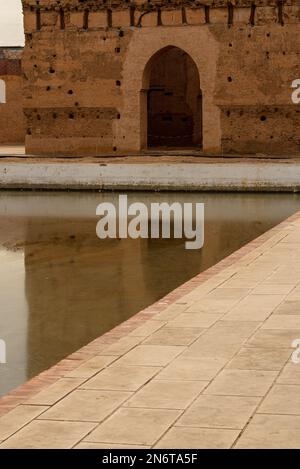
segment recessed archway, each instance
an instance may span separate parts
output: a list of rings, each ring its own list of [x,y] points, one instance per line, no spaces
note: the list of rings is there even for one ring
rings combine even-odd
[[[141,104],[143,108],[141,112],[142,116],[142,132],[146,138],[148,148],[155,147],[163,147],[167,148],[178,147],[184,148],[202,145],[202,96],[198,69],[191,57],[183,50],[174,46],[168,46],[158,51],[149,61],[144,69],[143,86]]]
[[[216,100],[217,68],[219,53],[219,44],[214,34],[207,28],[172,28],[164,27],[160,28],[154,27],[149,35],[149,28],[136,28],[130,41],[124,63],[122,74],[122,90],[123,101],[120,118],[115,123],[116,136],[115,143],[119,150],[129,152],[133,151],[138,152],[147,148],[147,92],[149,85],[149,71],[152,60],[161,52],[170,47],[175,47],[186,52],[196,65],[200,80],[202,95],[202,147],[204,152],[211,153],[219,153],[221,149],[221,112],[219,104]]]

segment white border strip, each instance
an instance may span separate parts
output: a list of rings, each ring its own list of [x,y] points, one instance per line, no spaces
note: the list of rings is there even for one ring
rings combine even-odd
[[[175,164],[153,164],[79,163],[14,163],[0,162],[0,188],[41,189],[92,189],[100,190],[104,189],[149,190],[211,190],[244,191],[281,190],[297,192],[300,190],[300,163],[231,163],[213,164],[207,163]]]

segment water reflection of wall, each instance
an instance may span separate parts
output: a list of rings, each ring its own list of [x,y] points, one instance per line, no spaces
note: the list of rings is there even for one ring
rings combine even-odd
[[[27,380],[26,366],[28,354],[27,345],[27,340],[28,332],[27,327],[28,323],[27,308],[24,285],[25,279],[23,251],[11,252],[0,248],[0,339],[4,340],[6,345],[6,364],[0,364],[0,395],[4,394],[16,386],[21,382]]]
[[[43,219],[32,219],[28,225],[25,249],[26,283],[26,294],[30,310],[28,345],[30,359],[28,365],[29,374],[34,374],[46,362],[50,364],[113,327],[128,317],[128,311],[132,314],[139,310],[144,300],[143,295],[147,293],[147,287],[144,282],[140,256],[140,242],[128,240],[110,240],[100,241],[95,234],[95,220],[67,220]],[[149,302],[153,301],[150,293]]]
[[[190,278],[213,265],[248,241],[263,232],[265,225],[256,220],[230,219],[221,219],[217,211],[213,214],[211,212],[205,221],[205,238],[204,247],[200,250],[185,250],[184,244],[184,240],[172,240],[171,244],[168,240],[147,240],[141,247],[142,267],[144,271],[144,279],[148,289],[152,284],[153,292],[160,292],[160,285],[164,284],[169,291],[180,285]],[[151,252],[151,269],[145,261]]]

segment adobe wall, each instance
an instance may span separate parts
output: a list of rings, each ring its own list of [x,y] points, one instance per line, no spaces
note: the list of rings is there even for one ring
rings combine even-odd
[[[25,138],[25,132],[23,108],[23,83],[21,71],[21,62],[22,48],[12,48],[0,47],[0,75],[1,87],[5,87],[5,101],[0,103],[0,144],[24,144]],[[4,94],[2,91],[1,93],[0,101]]]
[[[94,0],[40,0],[38,6],[34,0],[23,0],[26,41],[23,63],[25,84],[26,146],[28,153],[98,154],[115,152],[138,151],[147,146],[147,105],[146,93],[149,82],[147,65],[154,54],[164,47],[175,46],[187,52],[198,68],[202,94],[203,146],[204,152],[279,153],[299,153],[300,108],[291,102],[291,82],[300,76],[300,0],[281,2],[270,0],[239,0],[229,3],[225,0],[196,2],[182,0],[137,2]]]

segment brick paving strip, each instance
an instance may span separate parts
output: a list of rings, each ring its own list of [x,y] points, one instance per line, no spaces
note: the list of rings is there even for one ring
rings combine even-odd
[[[198,275],[159,301],[23,385],[0,400],[0,448],[249,448],[300,448],[300,366],[291,362],[292,340],[300,338],[300,212],[294,215],[206,271]]]

